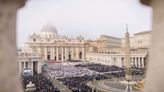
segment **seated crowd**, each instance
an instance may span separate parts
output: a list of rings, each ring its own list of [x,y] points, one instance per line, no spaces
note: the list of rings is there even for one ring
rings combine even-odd
[[[96,71],[100,73],[107,73],[116,74],[120,74],[124,76],[125,74],[125,67],[123,68],[118,67],[113,65],[111,66],[103,65],[99,64],[95,64],[91,63],[89,64],[79,64],[74,66],[79,67],[84,67],[91,70]],[[145,72],[144,73],[145,69],[140,68],[132,67],[132,75],[143,75]]]
[[[80,64],[75,66],[78,67],[84,67],[94,71],[101,72],[114,72],[119,71],[117,72],[122,72],[122,68],[120,68],[116,66],[112,65],[114,66],[100,65],[102,64],[96,64],[90,63],[92,64]]]
[[[46,72],[48,72],[50,76],[57,78],[55,79],[60,78],[71,77],[75,77],[79,76],[80,77],[86,75],[92,75],[99,74],[97,72],[90,70],[86,68],[80,67],[76,67],[73,65],[67,65],[57,64],[52,65],[54,66],[50,65],[47,69]]]
[[[33,92],[60,92],[59,89],[54,86],[52,82],[41,74],[37,74],[39,75],[30,76],[26,77],[28,76],[24,77],[23,78],[23,86],[25,90],[26,88],[26,86],[30,81],[35,84],[36,90]]]

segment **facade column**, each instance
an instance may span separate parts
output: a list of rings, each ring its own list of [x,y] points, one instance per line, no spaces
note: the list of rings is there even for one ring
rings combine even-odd
[[[140,64],[141,60],[141,57],[138,57],[138,62],[137,60],[139,67],[138,65],[139,69],[141,66],[141,62]]]
[[[135,63],[135,57],[133,57],[133,66],[135,67],[136,66]]]
[[[54,48],[50,47],[50,59],[53,60],[53,49]]]
[[[56,61],[59,61],[59,52],[57,51],[59,51],[57,46],[56,48]]]
[[[24,69],[26,69],[26,62],[24,60]]]
[[[41,73],[41,66],[42,66],[40,61],[38,61],[38,70],[37,68],[38,72],[37,70],[38,74]]]
[[[17,63],[19,63],[19,76],[21,76],[22,72],[22,62],[21,61]]]
[[[137,64],[138,66],[137,61],[137,57],[134,57],[134,63],[135,67],[138,67]]]
[[[31,61],[31,65],[32,75],[34,74],[33,71],[34,71],[33,66],[33,61]]]
[[[20,81],[18,73],[19,72],[18,69],[17,57],[16,37],[16,20],[17,10],[26,3],[25,2],[24,0],[0,0],[0,62],[0,82],[0,91],[3,92],[22,92],[22,88],[20,84]]]
[[[46,61],[47,59],[47,47],[45,47],[45,53],[44,51],[45,59]]]
[[[22,71],[24,68],[24,62],[22,60]]]
[[[27,61],[27,68],[30,68],[30,62],[32,61]]]
[[[132,61],[134,67],[134,59],[135,58],[131,57],[132,58],[131,62]]]
[[[79,48],[77,46],[76,51],[76,59],[79,60]]]
[[[52,48],[52,59],[53,61],[55,56],[54,53],[54,45]]]
[[[71,59],[74,59],[74,48],[71,48]]]
[[[63,57],[64,55],[64,50],[63,49],[65,48],[61,47],[61,61],[64,61]]]
[[[144,65],[145,60],[144,62],[144,57],[142,57],[142,68],[146,67]]]
[[[121,61],[120,59],[121,63],[121,67],[125,66],[124,65],[124,57],[120,57]]]
[[[65,47],[65,61],[67,61],[68,57],[68,49],[69,48]]]
[[[82,47],[82,60],[86,61],[86,56],[85,47]]]

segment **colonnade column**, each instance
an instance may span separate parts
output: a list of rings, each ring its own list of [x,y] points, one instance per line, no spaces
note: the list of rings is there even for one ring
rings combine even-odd
[[[85,49],[85,47],[82,47],[82,58],[85,62],[86,55],[84,54],[86,54]]]
[[[144,68],[144,57],[142,57],[141,62],[141,67]]]
[[[132,66],[136,67],[136,59],[137,58],[133,57],[133,61],[134,65]]]
[[[65,61],[67,61],[68,57],[68,48],[65,47]]]
[[[33,71],[33,61],[29,61],[31,62],[31,64],[32,76],[34,74]]]
[[[18,62],[19,66],[19,76],[21,76],[22,70],[22,62],[20,62],[22,61]]]
[[[41,69],[42,63],[40,61],[42,60],[38,61],[38,72],[37,70],[38,74],[41,73]]]
[[[53,60],[53,47],[51,47],[50,50],[50,60]]]
[[[23,66],[25,70],[26,68],[26,62],[24,62],[24,66]]]
[[[121,67],[125,66],[124,65],[124,57],[121,57]]]
[[[59,52],[58,47],[56,47],[56,61],[60,60],[59,59],[59,55],[58,50]]]
[[[78,61],[79,57],[79,48],[77,46],[76,51],[76,58]]]
[[[74,59],[74,48],[71,48],[71,59]]]
[[[50,60],[52,60],[53,53],[52,52],[52,47],[48,48],[50,49]]]
[[[25,4],[25,1],[23,0],[0,0],[0,62],[0,82],[1,82],[0,87],[0,91],[3,92],[22,92],[22,91],[21,87],[18,73],[19,71],[17,70],[19,65],[18,66],[17,60],[16,37],[16,24],[17,10]]]
[[[139,56],[138,61],[139,69],[141,66],[141,56],[140,58]]]
[[[28,67],[29,69],[31,64],[29,63],[32,61],[28,61]]]
[[[132,57],[132,62],[134,67],[134,57]]]
[[[134,67],[136,67],[137,66],[136,57],[133,57],[134,63]]]
[[[63,54],[63,50],[64,52],[63,47],[61,47],[61,61],[65,60],[63,59],[64,53]]]
[[[52,59],[53,61],[55,56],[54,53],[54,47],[52,47]]]

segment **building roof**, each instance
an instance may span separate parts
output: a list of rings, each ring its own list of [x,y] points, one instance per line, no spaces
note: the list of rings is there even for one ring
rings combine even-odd
[[[120,39],[120,38],[112,36],[106,35],[100,35],[100,38],[103,37],[109,38]]]
[[[143,31],[141,32],[136,33],[133,35],[138,35],[149,34],[152,32],[150,31]]]

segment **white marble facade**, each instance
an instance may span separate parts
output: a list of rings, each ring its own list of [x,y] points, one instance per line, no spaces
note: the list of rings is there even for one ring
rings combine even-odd
[[[44,60],[53,61],[59,61],[76,60],[80,60],[84,61],[85,59],[85,49],[84,38],[81,36],[79,36],[75,38],[70,38],[66,36],[62,36],[58,34],[57,29],[56,31],[55,27],[50,24],[46,25],[45,25],[40,32],[30,35],[27,41],[24,45],[25,48],[31,48],[32,50],[33,51],[40,54],[43,58],[44,56]]]
[[[125,61],[125,55],[124,51],[120,51],[119,53],[117,52],[107,52],[103,51],[105,52],[88,53],[86,55],[86,61],[91,62],[102,64],[107,65],[114,65],[120,67],[125,67],[126,62]],[[148,59],[147,54],[148,54],[147,50],[138,50],[136,51],[131,51],[130,59],[131,63],[131,66],[141,68],[145,68],[147,61],[147,57]]]

